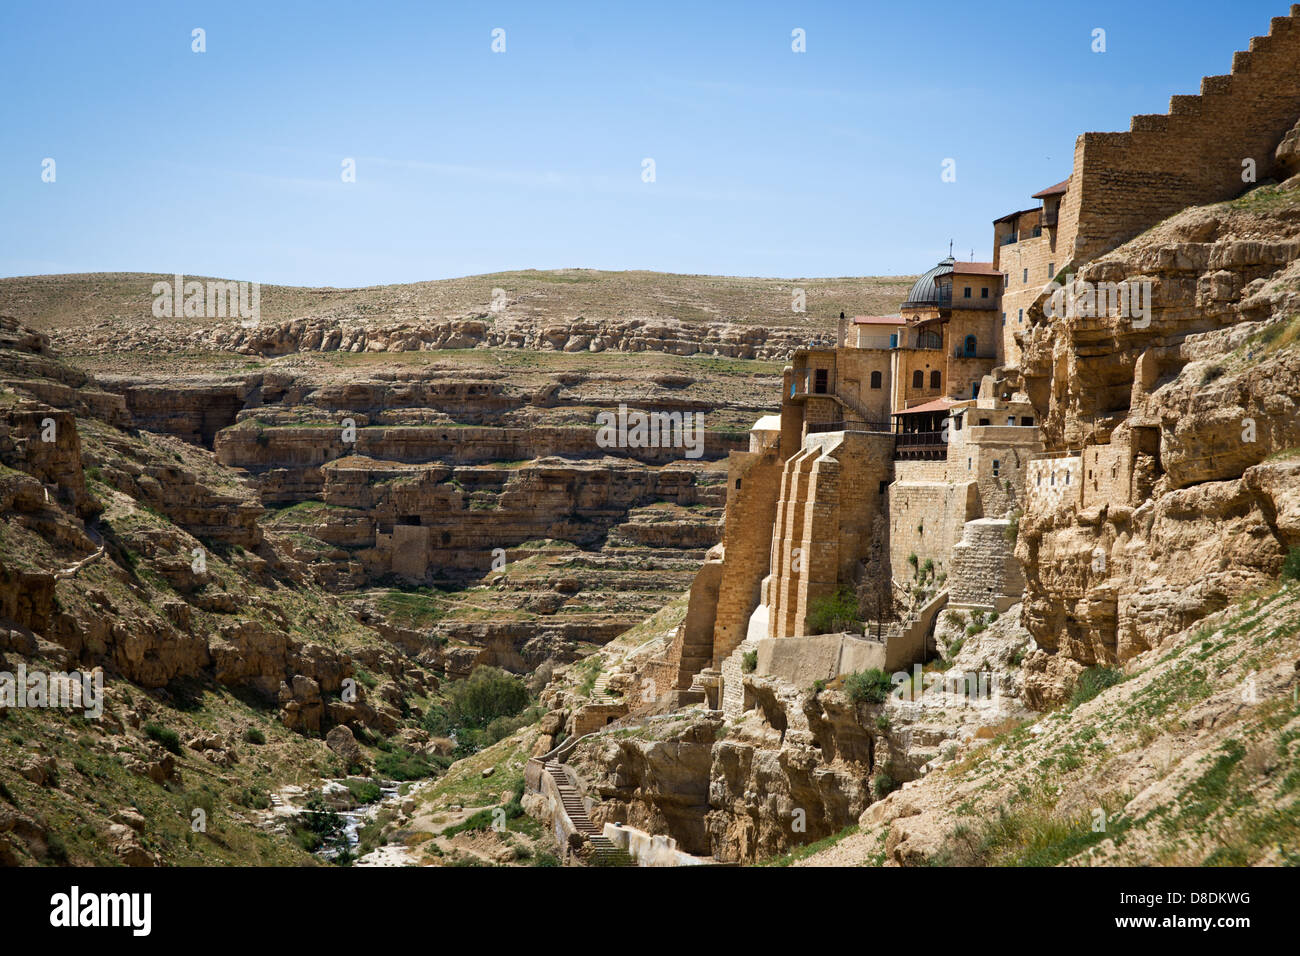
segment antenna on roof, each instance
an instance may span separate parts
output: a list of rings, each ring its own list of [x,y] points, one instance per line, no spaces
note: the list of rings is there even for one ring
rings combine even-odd
[[[949,256],[951,259],[952,255],[953,241],[954,240],[950,239],[950,243]]]

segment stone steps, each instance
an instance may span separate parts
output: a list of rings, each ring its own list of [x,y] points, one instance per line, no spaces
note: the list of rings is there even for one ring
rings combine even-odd
[[[721,708],[727,719],[739,718],[744,711],[743,666],[743,658],[746,653],[757,651],[757,642],[746,640],[741,642],[723,662],[721,666],[723,685]]]
[[[599,866],[636,866],[629,855],[606,838],[590,819],[583,800],[574,787],[570,784],[561,764],[549,763],[544,767],[553,780],[559,792],[562,807],[577,832],[581,833],[592,847],[591,865]]]

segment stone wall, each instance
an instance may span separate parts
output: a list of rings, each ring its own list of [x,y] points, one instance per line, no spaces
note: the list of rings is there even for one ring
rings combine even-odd
[[[1059,227],[1047,227],[1036,237],[1031,232],[1041,219],[1041,209],[1018,216],[1017,225],[1019,241],[995,247],[995,256],[998,266],[1008,278],[1002,294],[998,364],[1006,367],[1019,364],[1020,349],[1014,334],[1027,328],[1030,308],[1044,288],[1065,265],[1065,255],[1058,242]]]
[[[745,637],[750,616],[760,600],[760,587],[770,568],[772,533],[784,464],[774,451],[762,455],[734,453],[729,459],[728,496],[724,533],[724,563],[717,601],[716,621],[713,634],[712,664],[717,667]]]
[[[1003,610],[1019,599],[1025,587],[1024,575],[1014,555],[1014,540],[1009,534],[1010,520],[997,518],[982,518],[966,523],[962,539],[952,550],[952,564],[947,583],[950,606],[969,606],[990,607]]]
[[[899,480],[889,487],[889,549],[892,575],[897,582],[911,576],[910,555],[916,555],[918,565],[924,565],[927,560],[933,561],[936,572],[947,570],[952,549],[961,539],[965,522],[979,516],[978,485],[973,481],[937,482],[914,482]]]
[[[1254,159],[1259,181],[1274,175],[1274,149],[1300,115],[1300,5],[1292,5],[1290,16],[1273,18],[1269,35],[1251,39],[1249,51],[1234,54],[1231,74],[1203,78],[1200,95],[1174,95],[1167,114],[1133,116],[1130,132],[1082,134],[1077,140],[1070,188],[1062,204],[1060,244],[1066,258],[1081,262],[1093,259],[1186,207],[1229,199],[1244,191],[1243,160]]]
[[[881,489],[892,477],[893,435],[836,432],[810,435],[804,447],[785,463],[772,535],[770,564],[772,577],[765,596],[769,609],[769,635],[775,637],[804,634],[810,602],[831,595],[840,584],[852,584],[858,561],[868,553],[874,517],[885,507]]]
[[[1077,509],[1082,499],[1081,475],[1082,471],[1082,459],[1077,456],[1038,458],[1029,462],[1025,495],[1026,499],[1026,511],[1038,515],[1049,515],[1065,510]]]

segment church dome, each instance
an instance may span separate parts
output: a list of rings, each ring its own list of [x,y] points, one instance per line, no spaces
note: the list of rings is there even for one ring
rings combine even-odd
[[[952,273],[955,260],[950,255],[917,279],[903,304],[903,308],[908,308],[928,306],[938,306],[940,300],[937,284],[938,279]]]

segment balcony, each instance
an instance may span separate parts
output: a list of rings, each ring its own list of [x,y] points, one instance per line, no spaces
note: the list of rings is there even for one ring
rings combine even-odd
[[[1003,238],[1000,245],[1009,245],[1014,244],[1018,241],[1018,237],[1017,233],[1013,231]]]
[[[891,423],[880,421],[838,420],[840,421],[809,423],[806,428],[806,434],[842,431],[849,432],[884,434],[889,434],[893,431]]]
[[[1059,213],[1058,209],[1054,208],[1050,210],[1044,209],[1041,215],[1041,225],[1045,227],[1053,227],[1057,225]]]
[[[894,460],[945,460],[947,456],[947,441],[943,432],[935,431],[921,431],[923,432],[900,433],[895,436]]]

